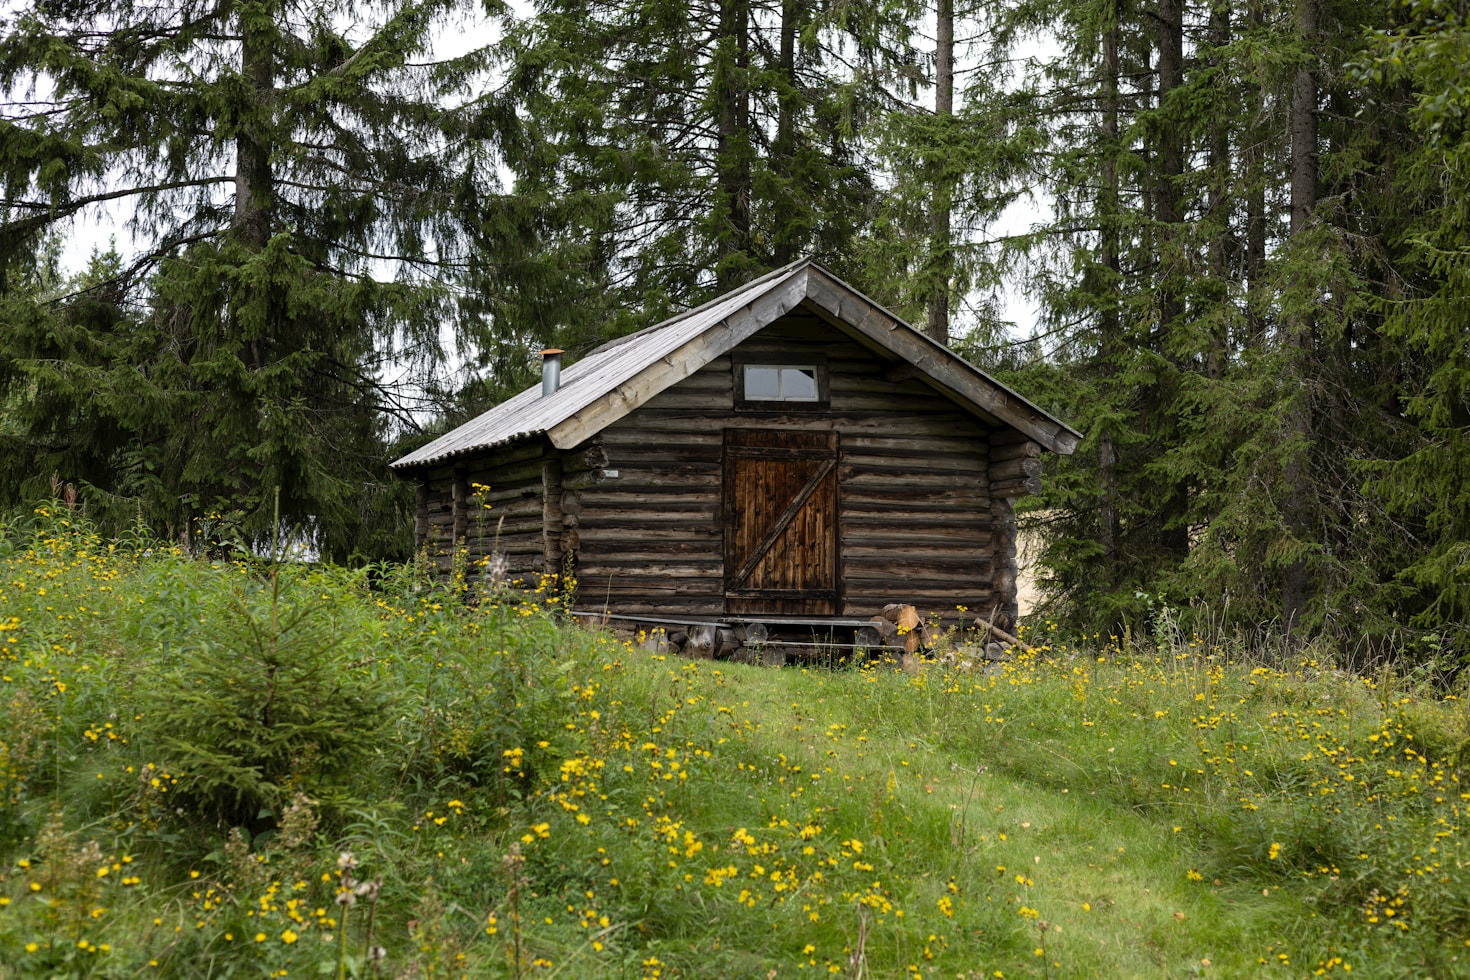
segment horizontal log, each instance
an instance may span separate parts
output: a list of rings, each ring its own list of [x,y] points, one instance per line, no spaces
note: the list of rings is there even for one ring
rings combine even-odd
[[[542,460],[538,458],[485,469],[473,480],[466,479],[466,484],[475,483],[484,486],[489,486],[492,490],[503,489],[522,484],[539,485],[542,479]]]
[[[695,540],[684,538],[625,543],[610,547],[607,542],[588,534],[584,550],[586,555],[592,557],[625,558],[628,562],[651,561],[668,561],[682,556],[718,558],[722,552],[718,543],[706,538]]]
[[[730,423],[731,415],[721,412],[682,414],[664,413],[646,408],[604,431],[604,439],[611,452],[631,446],[670,445],[680,448],[719,447],[722,443],[722,429]]]
[[[987,594],[994,591],[988,572],[965,577],[946,572],[936,572],[917,569],[903,571],[901,580],[894,574],[880,569],[870,572],[859,569],[843,576],[844,598],[851,600],[862,597],[870,611],[875,605],[880,606],[899,592],[915,605],[922,606],[916,597],[925,595],[954,596],[971,595],[984,590]]]
[[[875,485],[864,482],[853,481],[842,484],[841,497],[844,507],[862,507],[868,505],[884,507],[909,507],[919,514],[933,506],[941,510],[962,510],[988,513],[990,508],[988,490],[983,491],[976,485],[961,487],[902,486],[894,484]]]
[[[1012,482],[1017,480],[1040,479],[1042,466],[1039,458],[1022,456],[994,463],[990,466],[990,479],[992,484]]]
[[[703,472],[718,472],[725,453],[721,446],[683,448],[651,442],[638,447],[627,447],[615,451],[614,459],[608,468],[617,470],[622,477],[632,480],[639,479],[638,473],[651,471],[656,472],[662,471],[672,474],[695,474]]]
[[[1041,448],[1039,444],[1028,439],[1021,442],[991,447],[989,454],[992,463],[1021,457],[1040,457]]]
[[[606,541],[635,542],[641,533],[651,539],[666,540],[679,537],[717,539],[723,537],[723,528],[715,522],[697,523],[683,519],[677,515],[667,518],[617,513],[597,515],[596,520],[584,515],[580,527],[584,538]]]
[[[990,495],[994,498],[1010,498],[1027,495],[1040,494],[1042,487],[1040,476],[992,483],[990,487]]]
[[[948,453],[962,451],[984,458],[992,455],[982,433],[978,433],[973,439],[969,433],[957,431],[946,435],[897,435],[863,432],[855,432],[842,438],[842,446],[845,451],[876,453],[920,454]]]
[[[718,617],[724,615],[723,600],[706,596],[702,597],[661,597],[657,600],[631,599],[620,602],[616,611],[621,615],[674,616],[693,616]],[[595,594],[584,582],[578,593],[578,608],[594,613],[604,607],[603,596]]]
[[[645,404],[651,405],[672,394],[695,392],[704,394],[715,393],[723,390],[733,392],[733,374],[729,358],[723,358],[709,364],[668,388]]]
[[[845,509],[842,518],[843,534],[862,533],[870,529],[883,534],[902,534],[906,527],[913,526],[917,529],[921,525],[929,529],[983,530],[991,526],[990,516],[983,513],[972,516],[963,516],[951,514],[927,514],[906,519],[901,512],[875,513],[854,513]]]
[[[988,546],[924,547],[876,547],[857,544],[843,544],[840,551],[842,561],[851,568],[860,565],[871,567],[882,566],[885,561],[911,559],[915,561],[932,562],[993,561],[994,557]]]
[[[618,469],[619,477],[605,479],[602,484],[584,489],[589,493],[595,491],[609,495],[638,491],[644,492],[661,491],[670,494],[686,494],[707,491],[717,491],[723,479],[723,469],[717,460],[693,464],[631,464]]]
[[[973,558],[918,556],[909,559],[880,561],[873,559],[849,560],[844,555],[842,579],[846,582],[876,581],[885,579],[896,580],[900,576],[916,575],[931,578],[953,575],[957,578],[964,577],[989,579],[995,563],[988,557]],[[903,582],[895,581],[895,588],[902,588]]]
[[[638,601],[655,605],[660,601],[683,598],[688,599],[700,597],[716,602],[717,611],[723,614],[723,607],[717,604],[723,600],[723,593],[706,580],[695,580],[687,583],[659,584],[640,583],[622,584],[619,578],[585,575],[579,571],[578,575],[583,594],[591,597],[599,606],[606,604],[620,612],[627,611]]]
[[[562,487],[564,491],[576,491],[600,485],[606,481],[605,471],[598,469],[575,472],[563,471]]]
[[[912,390],[873,393],[869,393],[856,386],[849,390],[839,386],[831,394],[831,409],[834,413],[890,410],[943,412],[955,403],[928,389],[928,395]]]
[[[541,494],[530,496],[522,495],[505,500],[488,508],[470,505],[466,515],[467,521],[473,525],[494,524],[502,518],[511,519],[533,514],[540,515],[543,509]]]
[[[885,526],[843,524],[840,530],[840,544],[845,549],[851,546],[901,550],[909,547],[926,548],[932,547],[941,548],[949,547],[971,550],[982,548],[989,549],[995,539],[985,514],[980,514],[978,520],[961,528],[932,527],[922,520]]]
[[[718,486],[705,491],[687,494],[669,493],[650,493],[637,491],[588,493],[583,497],[582,513],[590,524],[599,516],[613,513],[636,514],[641,512],[653,515],[682,515],[691,519],[702,515],[706,522],[716,520],[720,504]]]
[[[534,514],[512,515],[504,515],[504,520],[497,519],[483,522],[472,522],[465,532],[466,537],[488,541],[492,541],[498,536],[502,538],[523,533],[531,533],[540,534],[544,526],[539,507]]]
[[[884,481],[902,483],[906,481],[910,486],[923,482],[941,482],[957,485],[981,486],[989,482],[985,462],[979,460],[963,463],[956,461],[892,461],[875,458],[857,460],[844,455],[839,470],[839,480],[845,483],[853,481],[875,483]]]
[[[471,511],[475,510],[478,504],[482,510],[484,503],[495,505],[528,497],[538,496],[542,493],[543,487],[540,481],[532,482],[529,481],[497,489],[493,488],[490,492],[472,496],[468,503]]]
[[[687,578],[721,578],[724,573],[723,562],[718,560],[704,563],[696,562],[676,564],[642,563],[638,562],[618,563],[590,560],[584,553],[579,556],[578,568],[579,574],[585,577],[614,575],[638,578],[654,579],[665,576]]]
[[[901,525],[919,523],[932,517],[958,521],[960,526],[975,526],[988,525],[990,521],[989,511],[977,502],[960,501],[952,505],[934,502],[919,505],[906,501],[852,499],[844,497],[842,501],[842,520],[845,525],[851,523],[858,525],[875,520],[883,520]]]

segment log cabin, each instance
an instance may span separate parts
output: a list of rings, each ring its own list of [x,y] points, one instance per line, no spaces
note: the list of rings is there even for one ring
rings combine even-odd
[[[578,583],[577,608],[647,624],[862,623],[888,603],[904,603],[951,621],[966,609],[1013,631],[1017,613],[1015,497],[1040,490],[1041,452],[1071,453],[1080,434],[892,314],[809,258],[781,268],[695,309],[604,345],[561,371],[559,350],[545,352],[543,382],[392,463],[397,474],[417,482],[416,541],[446,568],[455,549],[477,564],[497,552],[512,578],[571,573]]]

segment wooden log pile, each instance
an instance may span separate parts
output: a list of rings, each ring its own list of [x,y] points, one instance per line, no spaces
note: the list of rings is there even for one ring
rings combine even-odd
[[[694,659],[722,660],[779,667],[790,659],[806,660],[849,651],[860,657],[877,657],[908,670],[916,670],[920,652],[936,649],[942,635],[931,625],[922,621],[915,606],[893,602],[863,625],[853,627],[853,641],[822,639],[814,635],[799,639],[792,635],[808,628],[815,634],[816,628],[787,625],[777,637],[771,630],[781,624],[702,622],[686,622],[638,632],[643,647],[651,652],[675,652]]]

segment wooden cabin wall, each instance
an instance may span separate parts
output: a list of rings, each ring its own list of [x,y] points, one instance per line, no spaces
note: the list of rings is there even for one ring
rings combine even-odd
[[[506,556],[508,577],[534,584],[546,569],[544,532],[547,503],[551,496],[543,493],[547,453],[544,441],[534,440],[427,470],[421,474],[416,548],[425,550],[439,571],[447,574],[453,569],[456,544],[465,548],[469,563],[477,563],[497,551]],[[476,491],[476,484],[490,488],[486,491]]]
[[[890,602],[909,602],[927,613],[955,617],[959,605],[983,616],[1000,602],[992,586],[996,550],[1008,543],[996,537],[988,467],[989,429],[919,380],[897,371],[854,341],[847,340],[813,314],[798,309],[739,347],[739,356],[819,356],[827,363],[831,392],[828,411],[736,411],[732,357],[722,357],[657,396],[576,451],[606,455],[600,479],[595,468],[582,471],[579,486],[566,481],[561,501],[576,540],[580,606],[624,612],[717,617],[724,612],[722,469],[723,430],[728,427],[835,429],[839,434],[839,558],[841,565],[841,615],[870,617]]]

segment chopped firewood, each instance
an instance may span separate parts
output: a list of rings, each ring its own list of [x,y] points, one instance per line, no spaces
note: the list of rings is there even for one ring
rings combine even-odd
[[[894,639],[899,635],[899,629],[897,624],[883,617],[879,616],[872,619],[872,624],[871,628],[877,632],[881,641],[885,643]]]
[[[722,628],[717,630],[717,637],[714,655],[718,658],[727,658],[743,645],[733,629]]]
[[[904,629],[909,630],[916,629],[920,623],[920,618],[915,607],[907,604],[894,603],[886,605],[882,612],[882,617]]]
[[[718,628],[713,625],[698,625],[688,628],[688,639],[682,651],[686,656],[697,659],[712,659],[718,642]]]

